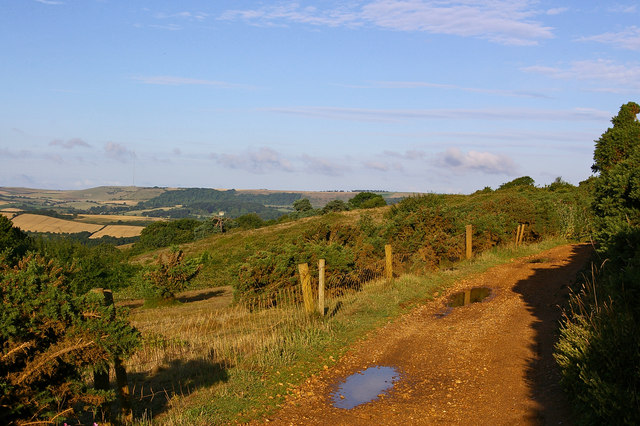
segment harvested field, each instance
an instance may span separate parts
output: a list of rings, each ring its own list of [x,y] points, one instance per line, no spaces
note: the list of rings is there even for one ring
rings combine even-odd
[[[15,215],[15,213],[11,212],[4,211],[0,211],[0,215],[7,217],[8,219],[12,219]]]
[[[78,221],[99,224],[112,224],[119,221],[126,222],[144,222],[161,221],[165,219],[151,217],[128,215],[102,215],[84,214],[80,214],[77,218]]]
[[[91,224],[59,219],[47,216],[31,214],[22,214],[13,218],[12,220],[15,226],[16,226],[24,231],[54,233],[74,233],[87,232],[94,233],[102,229],[104,225]]]
[[[89,238],[94,239],[100,238],[104,236],[110,236],[119,238],[134,237],[139,236],[144,228],[143,226],[123,225],[107,225],[102,229],[95,233]]]

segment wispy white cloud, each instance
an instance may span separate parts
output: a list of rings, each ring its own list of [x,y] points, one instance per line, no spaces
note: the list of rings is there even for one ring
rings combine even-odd
[[[362,166],[367,169],[381,172],[398,171],[404,171],[404,166],[399,162],[395,162],[379,161],[374,160],[370,161],[366,161],[362,162]]]
[[[170,24],[161,24],[163,25],[157,24],[155,24],[147,25],[151,28],[166,30],[171,31],[179,31],[183,29],[184,28],[180,25],[172,23],[168,23]]]
[[[548,15],[558,15],[567,12],[569,9],[566,7],[559,7],[557,8],[552,8],[547,10],[546,13]]]
[[[62,1],[52,0],[34,0],[37,2],[42,4],[51,5],[61,5],[66,3]]]
[[[224,89],[247,89],[251,88],[250,86],[239,84],[222,81],[201,79],[190,78],[171,76],[136,76],[130,78],[145,84],[158,85],[181,86],[187,85],[208,86]]]
[[[58,146],[67,149],[72,149],[76,147],[91,147],[91,145],[79,138],[73,138],[66,141],[59,139],[52,140],[49,144],[51,146]]]
[[[341,176],[352,169],[349,166],[334,159],[322,158],[303,154],[300,158],[304,164],[304,170],[316,174],[331,176]]]
[[[285,25],[292,23],[331,26],[371,26],[398,31],[423,32],[485,39],[495,43],[510,45],[536,45],[541,40],[553,38],[552,28],[532,19],[536,16],[546,13],[536,9],[536,2],[532,0],[494,0],[490,2],[478,0],[377,0],[361,4],[355,3],[345,6],[321,10],[315,7],[305,7],[295,3],[243,10],[230,10],[222,14],[218,19],[229,20],[241,20],[258,25]]]
[[[338,85],[341,87],[360,89],[420,89],[424,88],[427,89],[431,88],[435,89],[454,90],[476,93],[490,94],[495,95],[515,97],[538,98],[550,98],[548,95],[531,91],[494,89],[477,88],[448,84],[435,83],[415,81],[375,81],[367,84],[359,85]]]
[[[619,48],[631,50],[640,51],[640,28],[636,26],[631,26],[620,32],[610,32],[592,36],[582,37],[577,40],[580,41],[592,41],[607,44]]]
[[[464,152],[457,148],[448,148],[445,152],[438,154],[434,162],[437,166],[449,169],[459,173],[463,173],[471,171],[476,171],[489,174],[500,174],[513,175],[517,171],[517,167],[514,161],[508,156],[485,152],[472,151]]]
[[[629,4],[624,5],[622,4],[618,4],[608,7],[608,12],[628,14],[637,12],[637,5],[633,4],[629,5]]]
[[[281,4],[266,6],[258,9],[236,10],[229,10],[220,15],[219,20],[241,20],[246,21],[255,25],[268,26],[279,26],[291,23],[319,25],[332,27],[343,26],[358,26],[362,25],[360,13],[348,7],[343,6],[336,9],[320,10],[316,7],[311,6],[303,7],[296,3],[289,4]]]
[[[388,150],[384,150],[383,154],[388,157],[399,158],[405,160],[421,160],[425,158],[426,154],[424,151],[416,150],[408,150],[404,152],[399,152]]]
[[[126,162],[130,160],[135,157],[135,153],[123,145],[118,143],[112,142],[107,142],[104,147],[104,150],[106,157],[121,162]]]
[[[165,20],[166,19],[180,19],[192,21],[204,21],[209,15],[203,12],[198,12],[180,11],[182,12],[168,13],[159,12],[153,16],[157,19]]]
[[[239,154],[212,154],[209,156],[220,165],[227,168],[243,170],[255,174],[263,174],[273,172],[292,172],[295,170],[291,163],[278,152],[268,147],[263,147],[259,149]]]
[[[597,90],[604,91],[626,93],[640,90],[640,65],[627,65],[615,63],[614,61],[601,59],[595,60],[575,61],[566,67],[534,66],[522,68],[523,71],[528,72],[546,75],[552,78],[568,80],[582,80],[591,82],[600,86]]]
[[[20,150],[16,151],[4,148],[0,148],[0,157],[7,159],[23,159],[33,157],[34,153],[28,150]]]
[[[496,109],[380,109],[330,107],[273,107],[259,110],[270,112],[327,119],[373,122],[400,122],[408,120],[460,119],[493,120],[561,121],[588,121],[592,120],[599,121],[610,116],[609,112],[586,108],[578,108],[571,110],[551,110],[520,108]]]

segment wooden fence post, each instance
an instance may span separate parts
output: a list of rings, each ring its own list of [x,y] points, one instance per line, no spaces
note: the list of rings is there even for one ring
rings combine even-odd
[[[305,310],[307,313],[311,313],[314,311],[314,307],[312,291],[311,284],[311,277],[309,273],[308,263],[298,265],[299,272]]]
[[[519,224],[517,229],[516,236],[516,247],[517,249],[522,242],[522,241],[524,234],[525,225],[523,224]]]
[[[385,277],[387,281],[391,281],[393,278],[393,271],[392,252],[392,248],[390,244],[386,244],[388,245],[385,245]]]
[[[472,256],[472,225],[466,225],[466,259],[470,259]]]
[[[320,315],[324,315],[325,311],[325,298],[324,294],[325,286],[325,259],[319,259],[318,264],[319,271],[318,292],[318,308]]]

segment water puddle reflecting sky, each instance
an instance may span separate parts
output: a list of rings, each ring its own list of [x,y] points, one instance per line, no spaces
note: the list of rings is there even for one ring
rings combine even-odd
[[[394,382],[398,380],[400,375],[394,367],[377,366],[367,368],[348,377],[340,384],[338,388],[332,395],[333,406],[340,408],[350,409],[367,402],[377,399],[379,394],[383,393],[394,386]]]

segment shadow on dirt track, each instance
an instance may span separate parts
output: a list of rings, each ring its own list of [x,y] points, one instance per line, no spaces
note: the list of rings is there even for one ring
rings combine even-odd
[[[569,295],[569,288],[576,280],[581,272],[588,264],[593,252],[592,246],[586,244],[574,246],[569,262],[563,265],[543,265],[547,260],[543,258],[533,260],[530,262],[542,264],[529,279],[519,281],[512,290],[521,295],[530,313],[536,318],[532,326],[535,332],[535,341],[531,349],[535,355],[527,361],[526,378],[530,391],[530,396],[539,406],[532,421],[537,423],[552,425],[574,423],[567,398],[559,383],[560,379],[559,369],[553,357],[554,346],[559,338],[558,328],[562,313],[562,309],[567,303]]]

